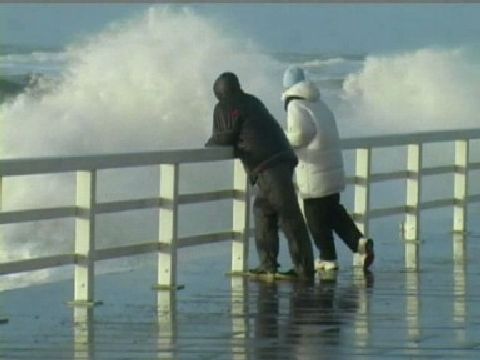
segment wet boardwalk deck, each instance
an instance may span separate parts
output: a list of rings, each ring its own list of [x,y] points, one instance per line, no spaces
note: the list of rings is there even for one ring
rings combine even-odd
[[[446,250],[440,255],[424,256],[422,270],[416,274],[403,271],[401,254],[393,254],[386,245],[378,244],[377,253],[383,252],[384,256],[378,258],[372,276],[357,274],[347,263],[333,276],[318,277],[312,287],[285,281],[270,283],[228,277],[223,274],[228,266],[228,249],[219,250],[221,257],[203,257],[180,270],[180,281],[186,288],[171,294],[151,290],[155,275],[151,267],[145,266],[130,272],[98,275],[96,285],[96,295],[104,304],[91,309],[69,307],[65,304],[72,298],[72,281],[63,281],[1,292],[0,317],[8,317],[8,323],[0,325],[0,359],[136,359],[378,359],[417,358],[480,359],[480,267],[475,259],[480,253],[476,239],[471,239],[468,262],[455,264]]]

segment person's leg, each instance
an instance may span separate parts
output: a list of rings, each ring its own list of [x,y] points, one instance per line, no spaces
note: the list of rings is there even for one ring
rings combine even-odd
[[[300,276],[310,278],[314,276],[313,263],[313,251],[306,225],[299,207],[298,200],[294,188],[292,179],[293,175],[293,169],[290,164],[282,163],[265,170],[259,175],[258,184],[267,200],[277,212],[280,220],[280,224],[285,235],[288,241],[289,250],[296,273]]]
[[[277,272],[278,266],[277,260],[278,256],[279,248],[278,223],[278,217],[276,212],[264,197],[262,195],[255,197],[254,204],[255,242],[260,264],[255,271],[260,272],[273,273]]]
[[[322,197],[320,198],[304,199],[304,211],[307,224],[315,244],[319,251],[320,259],[325,260],[333,261],[337,259],[332,228],[330,227],[329,214],[330,210],[328,206],[328,200]]]
[[[334,230],[347,246],[351,249],[353,253],[359,253],[364,255],[363,262],[363,266],[364,270],[368,270],[369,266],[374,262],[374,251],[372,239],[366,239],[364,236],[356,226],[353,220],[340,202],[340,194],[334,194],[331,198],[331,223]]]
[[[329,196],[330,219],[330,223],[332,228],[349,248],[355,253],[359,250],[358,249],[359,239],[363,237],[363,235],[357,227],[352,219],[346,210],[340,202],[340,197],[338,193]]]

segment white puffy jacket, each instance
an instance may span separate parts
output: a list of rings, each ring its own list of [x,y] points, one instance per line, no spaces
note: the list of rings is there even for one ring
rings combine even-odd
[[[305,198],[313,198],[326,196],[343,191],[345,187],[345,180],[342,153],[341,151],[338,131],[333,113],[321,99],[318,88],[311,82],[307,80],[296,84],[289,88],[283,93],[282,98],[285,102],[289,99],[287,110],[287,136],[299,159],[296,174],[300,197]]]

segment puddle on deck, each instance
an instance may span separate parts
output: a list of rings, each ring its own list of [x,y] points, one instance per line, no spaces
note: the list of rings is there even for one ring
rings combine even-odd
[[[225,269],[228,258],[216,263],[206,258],[183,274],[185,289],[174,292],[158,292],[151,290],[155,275],[151,268],[116,274],[98,275],[95,295],[105,303],[93,308],[72,308],[66,305],[74,293],[72,280],[1,292],[0,317],[8,317],[8,323],[0,325],[0,359],[234,359],[251,360],[290,359],[373,359],[422,358],[476,359],[480,356],[480,270],[476,262],[453,261],[450,257],[434,258],[425,255],[420,272],[404,272],[398,262],[378,261],[369,277],[345,264],[338,272],[318,277],[311,285],[286,281],[269,282],[225,276],[219,269]],[[479,253],[476,244],[469,254]],[[207,278],[205,269],[214,269]]]

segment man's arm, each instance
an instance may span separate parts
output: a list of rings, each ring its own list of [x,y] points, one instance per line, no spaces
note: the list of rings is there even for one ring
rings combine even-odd
[[[214,109],[213,122],[213,126],[212,135],[205,145],[206,146],[233,145],[235,144],[237,137],[235,125],[238,115],[234,112],[229,113],[228,110],[223,107],[219,104],[217,104]]]

